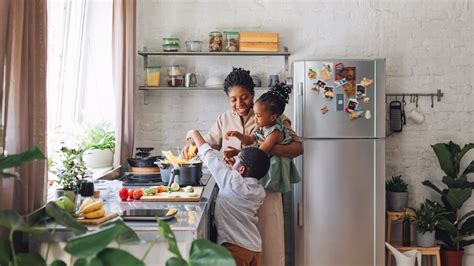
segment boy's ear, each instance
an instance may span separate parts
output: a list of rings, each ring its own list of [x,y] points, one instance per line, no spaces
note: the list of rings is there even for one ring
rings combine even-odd
[[[276,121],[279,116],[276,114],[272,114],[270,117],[272,122]]]
[[[239,174],[243,176],[243,175],[247,169],[248,168],[244,165],[240,165],[237,169],[237,170],[239,173]]]

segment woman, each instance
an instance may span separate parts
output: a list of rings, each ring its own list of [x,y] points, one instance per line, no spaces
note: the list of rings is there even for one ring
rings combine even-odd
[[[240,68],[234,68],[225,80],[224,89],[228,97],[231,107],[231,109],[221,114],[211,128],[208,133],[204,138],[213,148],[223,151],[225,156],[228,160],[232,161],[232,157],[236,155],[243,146],[237,138],[226,138],[224,137],[228,131],[238,131],[246,135],[251,135],[256,131],[255,116],[252,108],[254,102],[255,86],[250,75],[250,72]],[[260,208],[258,213],[259,221],[257,225],[259,229],[262,239],[262,265],[274,266],[285,265],[284,248],[284,232],[282,198],[282,194],[277,192],[266,190],[266,196],[263,204]],[[275,155],[293,158],[303,154],[303,148],[301,140],[291,128],[290,122],[288,118],[283,116],[284,126],[288,128],[292,137],[292,142],[287,145],[275,145],[270,153]]]

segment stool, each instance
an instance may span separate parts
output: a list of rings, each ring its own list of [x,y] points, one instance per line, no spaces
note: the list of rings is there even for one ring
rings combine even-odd
[[[395,212],[387,211],[387,217],[386,224],[387,222],[386,238],[386,242],[391,243],[391,240],[392,222],[402,219],[405,217],[405,213],[407,212],[410,216],[414,217],[415,215],[415,213],[413,209],[409,208],[407,208],[406,212],[405,211],[399,212]]]
[[[436,260],[436,266],[441,266],[440,257],[440,248],[439,246],[429,247],[418,247],[417,248],[416,243],[412,242],[410,246],[404,246],[403,247],[401,243],[395,243],[391,245],[401,252],[404,252],[415,249],[421,252],[422,256],[424,255],[429,256],[435,256]],[[392,252],[388,249],[388,266],[391,266],[392,256],[393,256]],[[431,260],[432,259],[428,260],[428,265],[431,266]]]

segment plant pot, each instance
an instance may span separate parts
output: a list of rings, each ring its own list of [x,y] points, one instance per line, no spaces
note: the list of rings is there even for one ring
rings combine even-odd
[[[408,192],[394,192],[386,191],[386,193],[387,211],[405,211],[408,205]]]
[[[107,149],[108,150],[101,150],[96,149],[92,150],[89,150],[84,153],[83,158],[83,159],[85,163],[88,168],[100,168],[111,167],[113,164],[113,157],[114,155],[112,151]]]
[[[431,231],[433,232],[427,232],[423,233],[417,232],[417,246],[422,247],[431,247],[435,246],[435,231]]]
[[[443,250],[442,255],[442,265],[445,266],[462,266],[462,261],[464,253],[464,250],[457,251]]]

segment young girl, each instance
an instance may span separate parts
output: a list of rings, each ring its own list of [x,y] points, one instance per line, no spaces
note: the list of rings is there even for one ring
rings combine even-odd
[[[237,131],[228,131],[225,138],[236,137],[245,145],[250,145],[257,142],[259,148],[267,153],[271,151],[274,145],[279,144],[289,144],[292,139],[287,128],[283,126],[283,121],[281,117],[285,109],[285,106],[288,102],[289,96],[291,89],[283,83],[278,83],[259,98],[258,98],[253,107],[257,129],[254,135],[245,135]],[[291,183],[295,183],[300,181],[300,177],[292,160],[287,157],[271,156],[271,165],[268,174],[259,182],[267,189],[276,192],[284,193],[290,191],[290,187]]]

